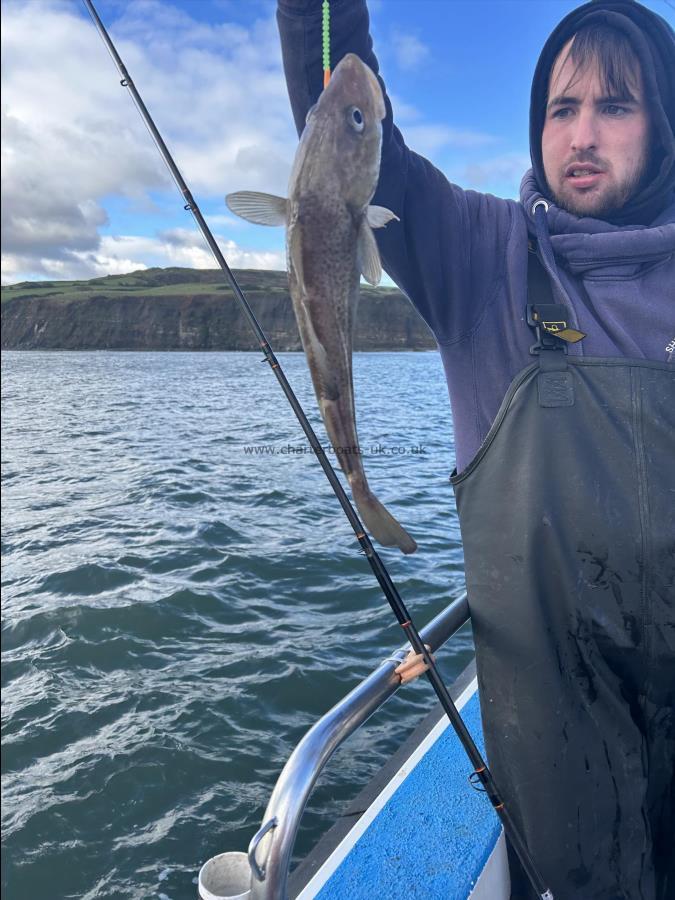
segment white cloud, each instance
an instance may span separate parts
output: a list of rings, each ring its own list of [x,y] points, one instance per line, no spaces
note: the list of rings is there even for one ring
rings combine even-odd
[[[133,258],[136,269],[144,261],[105,250],[111,239],[101,236],[100,229],[108,223],[107,203],[110,196],[127,197],[139,211],[151,206],[149,192],[174,190],[168,174],[90,21],[78,15],[79,5],[69,0],[40,0],[40,16],[35,16],[35,4],[10,0],[2,6],[3,100],[2,112],[3,282],[40,274],[47,277],[88,277],[117,269]],[[297,140],[289,111],[276,31],[272,14],[247,29],[225,23],[203,25],[166,2],[144,0],[127,6],[110,31],[128,69],[198,201],[244,188],[284,192]],[[188,265],[202,257],[158,236],[153,248],[163,246],[164,265]],[[213,224],[228,229],[233,226],[222,217]]]
[[[428,61],[430,54],[429,48],[419,38],[412,34],[395,31],[392,36],[392,48],[396,62],[400,69],[407,72],[411,71],[417,68],[422,64]]]
[[[173,229],[152,237],[128,235],[102,237],[96,249],[73,251],[59,259],[46,257],[40,259],[23,257],[19,254],[3,259],[3,269],[8,284],[21,279],[24,271],[49,279],[82,279],[129,272],[154,267],[178,266],[201,269],[214,269],[218,266],[200,234],[186,229]],[[285,250],[260,251],[243,248],[232,240],[222,236],[215,237],[231,268],[285,270]]]
[[[497,139],[490,134],[469,130],[457,129],[441,124],[420,124],[416,125],[407,125],[402,129],[405,140],[410,148],[423,155],[432,157],[441,150],[452,148],[459,149],[470,149],[482,147],[495,143]]]
[[[227,215],[217,214],[210,214],[206,217],[209,227],[227,227],[228,229],[238,227],[244,227],[246,223],[242,219]]]
[[[520,181],[531,165],[529,155],[522,153],[508,153],[500,156],[467,165],[459,177],[461,183],[464,187],[487,191],[495,191],[507,196],[518,197]]]
[[[421,110],[416,106],[403,100],[395,91],[388,90],[394,113],[395,122],[400,129],[408,146],[416,152],[433,159],[434,155],[445,150],[471,150],[490,146],[498,142],[498,138],[491,134],[470,129],[457,128],[441,123],[425,122]]]
[[[154,265],[214,266],[198,232],[166,231],[145,237],[131,234],[134,225],[119,225],[113,210],[120,207],[139,217],[139,231],[149,231],[142,218],[150,214],[156,220],[170,195],[180,213],[180,198],[95,29],[75,0],[39,0],[39,17],[34,2],[7,0],[2,4],[3,84],[2,127],[3,283],[30,278],[84,278]],[[166,0],[138,0],[111,5],[119,14],[109,29],[117,48],[199,204],[219,211],[206,219],[221,235],[221,244],[232,266],[285,268],[281,248],[264,251],[244,247],[248,226],[220,213],[222,198],[230,191],[249,189],[284,194],[297,141],[288,103],[272,3],[250,6],[262,16],[245,28],[226,21],[231,4],[219,6],[221,21],[202,23]],[[395,97],[395,111],[410,147],[433,158],[439,151],[490,146],[491,135],[427,122],[419,110]],[[402,68],[420,65],[429,51],[417,38],[399,34],[391,49]],[[474,167],[468,175],[474,182],[484,176]]]
[[[387,91],[393,107],[395,121],[399,126],[403,123],[410,123],[418,121],[422,118],[422,112],[415,106],[405,101],[397,94],[389,88]]]

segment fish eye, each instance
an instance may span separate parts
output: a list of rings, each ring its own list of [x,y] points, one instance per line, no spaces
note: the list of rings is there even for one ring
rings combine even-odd
[[[365,124],[364,117],[360,109],[355,106],[353,106],[348,109],[347,114],[348,122],[355,131],[362,132]]]

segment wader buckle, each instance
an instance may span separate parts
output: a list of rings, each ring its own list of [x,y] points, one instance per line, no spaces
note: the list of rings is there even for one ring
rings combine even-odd
[[[585,334],[568,326],[567,309],[563,304],[527,304],[527,322],[535,331],[537,342],[530,347],[530,355],[537,355],[542,349],[549,350],[561,350],[567,354],[567,343],[575,343],[584,338]]]

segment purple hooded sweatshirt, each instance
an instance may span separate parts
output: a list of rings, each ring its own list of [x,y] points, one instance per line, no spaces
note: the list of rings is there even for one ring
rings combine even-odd
[[[453,413],[458,471],[464,469],[478,451],[516,374],[532,362],[533,333],[526,323],[528,243],[535,236],[532,204],[542,196],[549,200],[548,230],[574,326],[587,336],[569,347],[569,354],[591,357],[641,358],[675,362],[675,87],[675,36],[663,19],[631,0],[594,0],[567,16],[547,42],[535,74],[532,93],[531,130],[533,168],[523,178],[519,203],[454,186],[427,160],[410,150],[393,122],[391,105],[387,96],[379,186],[372,202],[390,209],[401,219],[376,232],[384,268],[416,307],[436,336],[446,374]],[[556,55],[584,17],[600,16],[627,31],[639,57],[659,155],[650,168],[651,180],[627,210],[621,224],[575,216],[553,204],[542,172],[540,140],[543,117],[541,98],[546,96],[548,73]],[[279,0],[278,19],[288,91],[298,132],[322,88],[320,0]],[[332,60],[339,61],[348,51],[358,54],[376,74],[380,70],[373,51],[365,0],[333,0],[331,7]]]

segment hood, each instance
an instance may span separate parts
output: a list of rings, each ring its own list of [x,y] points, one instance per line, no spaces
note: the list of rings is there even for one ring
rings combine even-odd
[[[584,24],[599,23],[613,26],[626,34],[641,64],[644,81],[645,96],[649,105],[654,129],[655,153],[650,163],[648,180],[611,221],[615,225],[649,225],[672,203],[675,192],[675,33],[664,19],[634,0],[592,0],[567,14],[547,40],[537,63],[532,85],[530,111],[530,141],[532,165],[536,186],[545,197],[549,193],[543,167],[541,143],[548,89],[548,78],[554,62],[563,46]]]
[[[657,217],[647,226],[639,224],[629,225],[620,225],[589,217],[578,217],[550,202],[546,218],[547,231],[557,262],[570,272],[580,273],[604,265],[657,262],[675,254],[675,196],[671,196],[671,200]],[[533,208],[537,200],[546,199],[538,187],[535,173],[531,170],[524,176],[520,190],[521,202],[526,212],[528,232],[532,239],[537,239]]]

